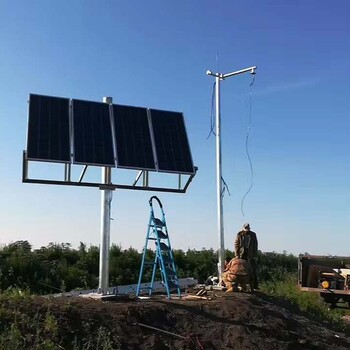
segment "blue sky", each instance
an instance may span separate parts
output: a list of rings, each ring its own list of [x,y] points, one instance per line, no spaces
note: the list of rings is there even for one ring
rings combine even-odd
[[[112,96],[116,103],[179,111],[184,112],[193,158],[199,170],[186,195],[120,191],[115,191],[112,206],[111,242],[140,249],[144,242],[149,214],[148,199],[153,194],[157,194],[164,203],[173,248],[218,248],[216,207],[215,142],[213,135],[209,139],[212,78],[205,75],[207,69],[226,73],[254,65],[258,66],[255,84],[250,88],[251,76],[247,74],[222,82],[222,131],[223,174],[231,193],[224,198],[225,244],[232,250],[234,236],[246,220],[258,234],[260,250],[297,253],[349,255],[350,195],[349,87],[350,29],[348,18],[350,3],[346,0],[334,2],[306,1],[104,1],[0,1],[0,199],[1,245],[25,238],[36,247],[54,242],[99,244],[100,228],[100,194],[97,189],[21,184],[22,158],[26,138],[28,93],[34,93],[96,101],[101,101],[103,96]],[[245,150],[245,139],[249,120],[250,100],[252,109],[249,147],[254,169],[254,185],[244,202],[244,217],[241,212],[241,201],[250,184],[250,169]]]

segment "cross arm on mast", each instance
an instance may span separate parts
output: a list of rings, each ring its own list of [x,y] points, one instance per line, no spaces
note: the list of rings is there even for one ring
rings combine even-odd
[[[249,72],[252,74],[256,74],[256,72],[257,66],[254,66],[250,67],[236,71],[224,74],[220,73],[213,73],[212,71],[208,70],[207,70],[206,74],[212,76],[219,78],[221,79],[219,80],[223,80],[232,76],[233,76]]]

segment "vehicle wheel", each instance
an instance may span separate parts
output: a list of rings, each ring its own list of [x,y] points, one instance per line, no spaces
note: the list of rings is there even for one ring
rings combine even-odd
[[[331,310],[336,308],[337,307],[337,303],[332,303],[330,304],[329,305],[329,309]]]
[[[324,300],[325,303],[330,304],[329,308],[332,309],[336,308],[339,301],[339,297],[334,296],[326,293],[321,293],[320,295]]]

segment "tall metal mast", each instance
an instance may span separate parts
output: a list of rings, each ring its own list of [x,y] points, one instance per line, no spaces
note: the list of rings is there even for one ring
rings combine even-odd
[[[224,255],[225,251],[224,236],[223,204],[222,177],[222,164],[221,141],[221,125],[220,102],[220,82],[225,79],[233,76],[249,72],[252,74],[255,74],[256,66],[252,66],[241,70],[225,74],[219,73],[212,73],[209,69],[205,74],[215,77],[216,85],[215,84],[216,102],[216,166],[217,188],[217,207],[218,229],[219,246],[218,253],[218,277],[220,277],[224,269],[224,262],[225,258]]]
[[[109,281],[109,259],[110,237],[110,221],[111,213],[112,189],[101,189],[101,226],[100,249],[99,276],[99,282],[98,293],[104,295],[108,293]],[[102,170],[102,183],[107,185],[111,184],[111,167],[103,167]],[[103,102],[108,104],[112,104],[112,97],[104,97]]]

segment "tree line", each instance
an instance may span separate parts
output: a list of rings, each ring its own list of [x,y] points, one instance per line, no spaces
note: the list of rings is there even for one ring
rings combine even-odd
[[[39,249],[33,249],[29,241],[17,241],[0,248],[0,290],[4,291],[10,288],[25,288],[36,294],[46,294],[62,292],[77,289],[94,289],[98,286],[99,266],[99,247],[82,243],[75,249],[68,243],[52,243]],[[180,250],[173,250],[174,258],[179,278],[188,277],[193,277],[201,282],[205,281],[208,276],[216,274],[217,266],[217,253],[212,249],[204,249],[200,250],[190,249],[186,251]],[[137,283],[142,258],[142,254],[133,248],[125,249],[112,243],[109,258],[109,278],[111,286],[124,285]],[[258,276],[260,281],[269,281],[282,280],[288,274],[297,272],[297,257],[291,254],[271,252],[258,252]],[[153,262],[155,252],[147,249],[147,259]],[[150,272],[144,276],[144,281],[150,281],[151,276]],[[226,250],[226,256],[231,257],[235,256],[232,251]]]

